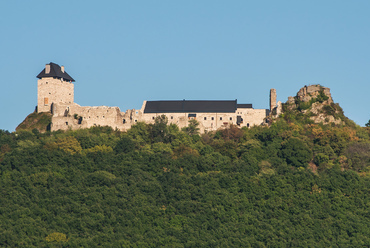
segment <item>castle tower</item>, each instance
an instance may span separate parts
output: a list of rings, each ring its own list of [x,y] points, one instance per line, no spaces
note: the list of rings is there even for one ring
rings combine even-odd
[[[277,102],[277,98],[276,89],[270,89],[270,111],[274,111],[272,110],[276,107],[277,103],[276,100]]]
[[[53,103],[74,103],[74,86],[73,82],[76,81],[64,71],[64,66],[60,66],[54,63],[50,62],[49,64],[46,64],[45,68],[37,75],[38,81],[38,95],[37,112],[50,112]]]

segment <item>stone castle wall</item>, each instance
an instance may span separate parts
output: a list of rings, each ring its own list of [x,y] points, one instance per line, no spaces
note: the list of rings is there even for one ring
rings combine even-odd
[[[51,112],[51,107],[53,103],[74,103],[74,84],[69,82],[63,81],[60,79],[56,79],[51,77],[47,77],[38,80],[38,108],[38,112]]]
[[[109,107],[105,106],[93,107],[87,107],[81,106],[75,103],[69,104],[63,103],[53,104],[52,114],[52,122],[51,131],[62,130],[88,128],[95,126],[110,126],[114,129],[125,130],[125,126],[123,123],[123,116],[118,107]]]
[[[74,103],[70,104],[64,103],[53,104],[52,114],[53,112],[51,131],[62,130],[88,128],[95,126],[109,126],[117,130],[125,131],[129,129],[138,122],[144,122],[148,124],[153,124],[157,116],[165,115],[168,120],[168,124],[176,124],[180,129],[188,126],[191,119],[196,119],[199,123],[199,128],[201,133],[208,131],[214,131],[220,128],[224,128],[231,125],[237,125],[237,116],[239,116],[244,120],[238,125],[241,127],[248,127],[263,124],[267,114],[265,109],[239,108],[233,113],[144,113],[146,101],[145,100],[140,110],[132,109],[122,113],[118,107],[108,107],[104,106],[94,107],[84,107]],[[189,114],[196,115],[195,117],[189,117]]]
[[[169,124],[175,124],[180,128],[187,127],[190,120],[194,119],[199,122],[200,132],[212,131],[232,125],[237,125],[241,127],[248,127],[263,124],[268,112],[264,109],[240,108],[232,113],[144,113],[147,101],[144,101],[141,109],[136,110],[132,109],[122,113],[118,107],[112,107],[102,106],[96,107],[80,106],[74,102],[74,83],[55,78],[64,73],[64,68],[51,63],[46,65],[45,70],[46,74],[50,73],[50,66],[53,65],[54,70],[61,70],[52,72],[55,77],[45,77],[43,74],[38,81],[38,112],[52,112],[52,118],[51,131],[62,130],[88,128],[95,126],[108,126],[123,131],[128,130],[133,125],[139,122],[144,122],[149,124],[155,122],[156,117],[163,115],[167,116]],[[276,90],[270,101],[274,101],[276,106]]]

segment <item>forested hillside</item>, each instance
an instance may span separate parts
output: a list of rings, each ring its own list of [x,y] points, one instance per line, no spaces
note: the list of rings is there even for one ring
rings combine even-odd
[[[357,126],[349,121],[342,125],[326,125],[313,123],[301,116],[287,112],[268,127],[257,127],[242,129],[232,126],[218,132],[199,135],[194,120],[185,130],[180,130],[174,125],[168,125],[165,118],[158,118],[155,124],[138,123],[127,132],[119,132],[106,127],[98,127],[77,131],[40,133],[36,130],[13,133],[0,130],[0,247],[370,247],[370,128]]]

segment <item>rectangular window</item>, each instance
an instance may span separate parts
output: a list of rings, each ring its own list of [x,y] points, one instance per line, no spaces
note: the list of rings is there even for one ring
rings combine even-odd
[[[204,117],[204,120],[207,120],[207,117]]]
[[[48,105],[49,104],[49,100],[46,96],[44,99],[44,105]]]
[[[220,117],[220,120],[222,120],[222,117]]]
[[[230,120],[232,120],[232,117],[230,117]]]
[[[173,119],[173,116],[171,116],[171,119]]]
[[[214,120],[214,117],[211,117],[211,120]]]

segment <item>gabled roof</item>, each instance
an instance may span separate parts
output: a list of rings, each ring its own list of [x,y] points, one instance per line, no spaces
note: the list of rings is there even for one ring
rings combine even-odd
[[[47,75],[45,72],[45,67],[37,76],[37,78],[52,77],[61,78],[65,80],[66,81],[70,81],[74,82],[75,81],[69,74],[64,71],[65,72],[62,72],[61,67],[57,64],[50,62],[50,71]]]
[[[237,100],[214,101],[202,100],[177,100],[173,101],[147,101],[145,106],[144,113],[186,113],[199,112],[208,113],[206,112],[215,113],[234,113],[237,108]]]

